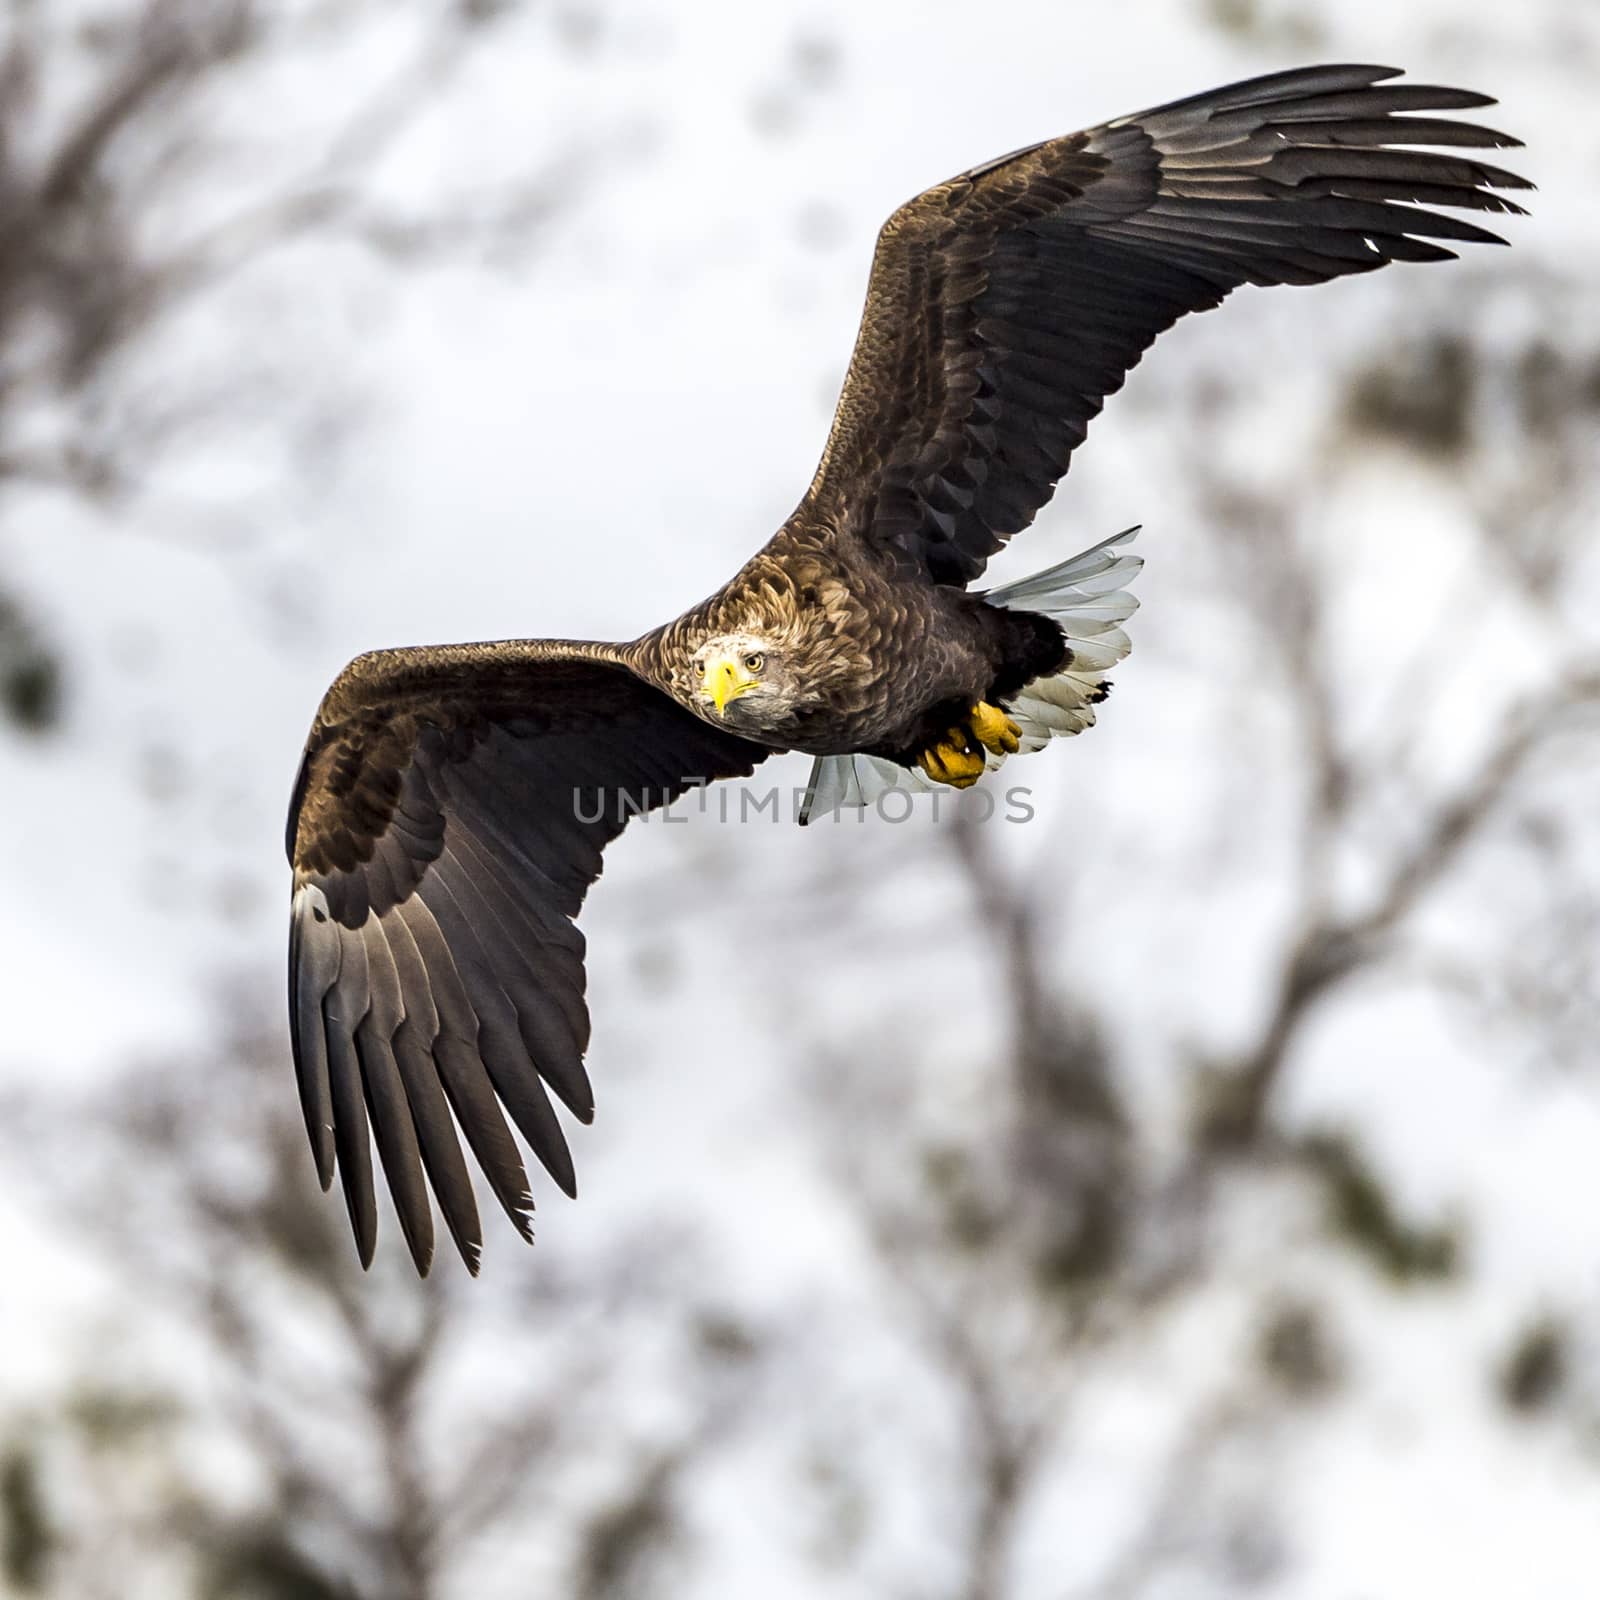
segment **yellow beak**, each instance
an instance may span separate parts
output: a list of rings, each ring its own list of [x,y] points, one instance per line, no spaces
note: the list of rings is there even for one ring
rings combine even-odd
[[[755,686],[757,679],[755,675],[747,671],[736,657],[729,655],[712,657],[706,665],[702,686],[715,705],[719,715],[725,715],[727,703],[746,693]]]

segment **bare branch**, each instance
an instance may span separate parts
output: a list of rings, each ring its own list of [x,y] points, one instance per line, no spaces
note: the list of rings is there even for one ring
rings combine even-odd
[[[65,39],[42,27],[31,5],[17,11],[0,65],[5,95],[0,170],[0,324],[7,335],[0,358],[0,486],[41,482],[98,496],[136,483],[178,427],[157,428],[147,421],[150,395],[131,406],[114,405],[127,364],[173,316],[277,249],[312,236],[341,237],[394,264],[499,250],[529,237],[558,207],[575,177],[571,151],[540,161],[537,172],[419,207],[415,215],[378,205],[371,196],[376,168],[454,82],[505,7],[446,6],[420,27],[409,59],[373,89],[357,93],[322,145],[297,164],[262,160],[262,168],[290,166],[289,175],[268,181],[235,159],[227,184],[237,209],[196,229],[182,226],[184,211],[214,211],[204,186],[216,177],[207,141],[209,85],[321,29],[349,31],[378,24],[382,8],[337,7],[282,16],[250,0],[141,0],[129,17],[103,23],[83,58],[89,87],[65,126],[43,139],[20,119],[41,115],[50,100],[29,88],[65,49]],[[272,342],[252,337],[227,369],[236,393],[207,417],[247,410],[251,377],[272,369]],[[155,209],[180,221],[158,231],[141,229],[141,219]],[[29,409],[49,420],[18,438]]]
[[[1530,760],[1567,727],[1573,712],[1600,704],[1600,668],[1576,663],[1555,685],[1510,709],[1472,773],[1425,815],[1410,848],[1389,864],[1381,886],[1365,910],[1344,916],[1330,910],[1307,918],[1283,960],[1266,1023],[1247,1063],[1215,1082],[1200,1133],[1207,1149],[1243,1149],[1255,1145],[1262,1135],[1267,1102],[1282,1075],[1292,1047],[1315,1007],[1336,985],[1373,964],[1384,952],[1389,935],[1415,910],[1472,843],[1501,818]]]

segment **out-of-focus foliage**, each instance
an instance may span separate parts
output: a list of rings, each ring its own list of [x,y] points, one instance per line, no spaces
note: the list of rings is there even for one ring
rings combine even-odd
[[[1333,1229],[1399,1285],[1427,1279],[1449,1279],[1458,1269],[1461,1249],[1456,1230],[1447,1225],[1427,1226],[1409,1222],[1395,1214],[1393,1202],[1375,1173],[1346,1137],[1321,1133],[1306,1140],[1303,1153],[1328,1190],[1329,1221]]]
[[[24,1595],[42,1591],[57,1538],[44,1507],[37,1460],[26,1440],[13,1444],[0,1459],[0,1561],[8,1586]]]
[[[5,1560],[17,1586],[42,1595],[141,1594],[159,1579],[198,1596],[412,1600],[470,1591],[475,1564],[492,1559],[508,1593],[524,1581],[599,1600],[639,1592],[682,1542],[682,1485],[741,1419],[765,1354],[761,1336],[697,1287],[712,1285],[693,1238],[663,1232],[616,1242],[601,1258],[552,1263],[520,1293],[472,1283],[448,1261],[424,1284],[393,1257],[365,1276],[353,1270],[344,1218],[307,1183],[303,1128],[279,1088],[277,1040],[242,1040],[226,1060],[165,1064],[125,1080],[115,1107],[73,1106],[73,1157],[132,1180],[114,1214],[87,1192],[71,1224],[96,1241],[114,1318],[92,1340],[102,1353],[52,1408],[37,1403],[0,1473]],[[42,1183],[64,1151],[51,1125],[16,1105],[9,1126],[24,1169]],[[673,1402],[641,1431],[639,1400],[653,1389]],[[499,1554],[514,1531],[519,1555]]]
[[[268,117],[232,115],[270,91],[271,76],[306,51],[356,49],[393,23],[386,10],[360,2],[306,5],[282,0],[135,0],[117,5],[17,0],[0,20],[0,518],[16,517],[21,493],[57,492],[109,503],[137,491],[165,453],[201,450],[228,418],[255,415],[280,439],[302,430],[310,448],[323,451],[340,430],[296,361],[303,356],[288,325],[264,340],[258,323],[195,337],[195,321],[222,289],[253,267],[307,238],[342,239],[392,266],[489,256],[527,242],[560,206],[563,183],[538,162],[512,182],[451,195],[426,209],[398,210],[378,200],[372,177],[521,0],[417,7],[407,59],[391,74],[349,84],[349,98],[297,140],[284,139]],[[0,719],[33,734],[50,730],[61,716],[64,666],[22,591],[0,587]],[[181,377],[162,358],[182,340]]]
[[[271,343],[242,336],[226,350],[232,372],[196,365],[185,382],[152,380],[137,358],[199,302],[261,259],[311,235],[337,236],[395,262],[482,253],[529,232],[549,211],[556,194],[542,166],[500,191],[456,196],[424,214],[386,208],[372,179],[384,161],[520,3],[415,7],[405,54],[390,74],[350,80],[345,97],[291,141],[265,117],[237,115],[307,50],[360,52],[369,38],[393,57],[384,9],[363,3],[303,4],[282,0],[136,0],[113,6],[17,0],[0,26],[0,486],[19,480],[102,495],[136,486],[158,448],[212,424],[219,399],[237,407],[265,375]]]
[[[1337,1388],[1341,1375],[1341,1362],[1331,1334],[1325,1312],[1310,1302],[1290,1299],[1270,1307],[1262,1323],[1258,1347],[1261,1364],[1267,1375],[1288,1394],[1302,1400],[1321,1399]]]
[[[13,725],[29,733],[42,733],[52,728],[60,716],[63,690],[61,661],[16,600],[0,592],[0,709]]]
[[[1558,1401],[1570,1377],[1570,1333],[1559,1320],[1542,1314],[1523,1329],[1506,1355],[1498,1374],[1498,1387],[1505,1404],[1516,1412],[1533,1413],[1548,1409]]]
[[[1405,345],[1389,359],[1374,363],[1359,374],[1348,395],[1347,416],[1351,426],[1372,438],[1410,446],[1430,455],[1458,456],[1470,445],[1477,375],[1474,354],[1465,334],[1440,335]]]

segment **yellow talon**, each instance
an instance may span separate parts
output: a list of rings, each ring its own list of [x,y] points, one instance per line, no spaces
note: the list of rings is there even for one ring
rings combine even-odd
[[[918,757],[918,764],[927,775],[936,781],[959,788],[970,787],[982,774],[986,765],[981,751],[971,748],[965,728],[950,729],[945,739],[924,750]]]
[[[985,750],[1001,756],[1017,752],[1020,747],[1020,729],[1003,710],[986,702],[979,702],[974,705],[965,722],[949,729],[944,737],[925,749],[918,757],[918,764],[923,772],[934,781],[964,789],[975,783],[986,769]]]
[[[1015,754],[1020,746],[1020,729],[1003,710],[985,702],[978,702],[970,713],[969,722],[972,735],[984,748],[997,755]]]

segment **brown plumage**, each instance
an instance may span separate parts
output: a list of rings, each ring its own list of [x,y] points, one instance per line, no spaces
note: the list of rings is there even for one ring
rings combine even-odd
[[[635,812],[666,804],[693,784],[746,774],[775,749],[872,758],[962,783],[1010,749],[1032,703],[1044,738],[1091,722],[1106,666],[1127,648],[1089,648],[1133,608],[1128,599],[1076,632],[1062,620],[1089,608],[1076,588],[1049,605],[1052,584],[1132,570],[1107,543],[1063,570],[986,598],[965,588],[1048,499],[1093,416],[1160,331],[1245,284],[1314,283],[1399,261],[1449,259],[1446,242],[1503,242],[1434,206],[1517,213],[1499,190],[1528,187],[1520,177],[1458,153],[1518,141],[1431,113],[1492,103],[1472,92],[1388,82],[1392,69],[1333,65],[1259,78],[1024,149],[928,191],[895,213],[880,234],[860,333],[821,465],[789,523],[719,593],[628,645],[532,641],[374,652],[354,660],[328,692],[311,730],[292,802],[287,841],[294,874],[289,995],[294,1053],[308,1129],[323,1186],[339,1171],[363,1264],[375,1248],[376,1209],[369,1137],[375,1140],[412,1257],[425,1273],[434,1251],[428,1185],[467,1264],[475,1272],[482,1234],[458,1125],[498,1199],[525,1235],[532,1203],[509,1118],[563,1190],[574,1192],[571,1158],[547,1089],[582,1122],[591,1118],[582,937],[573,923],[607,844]]]

